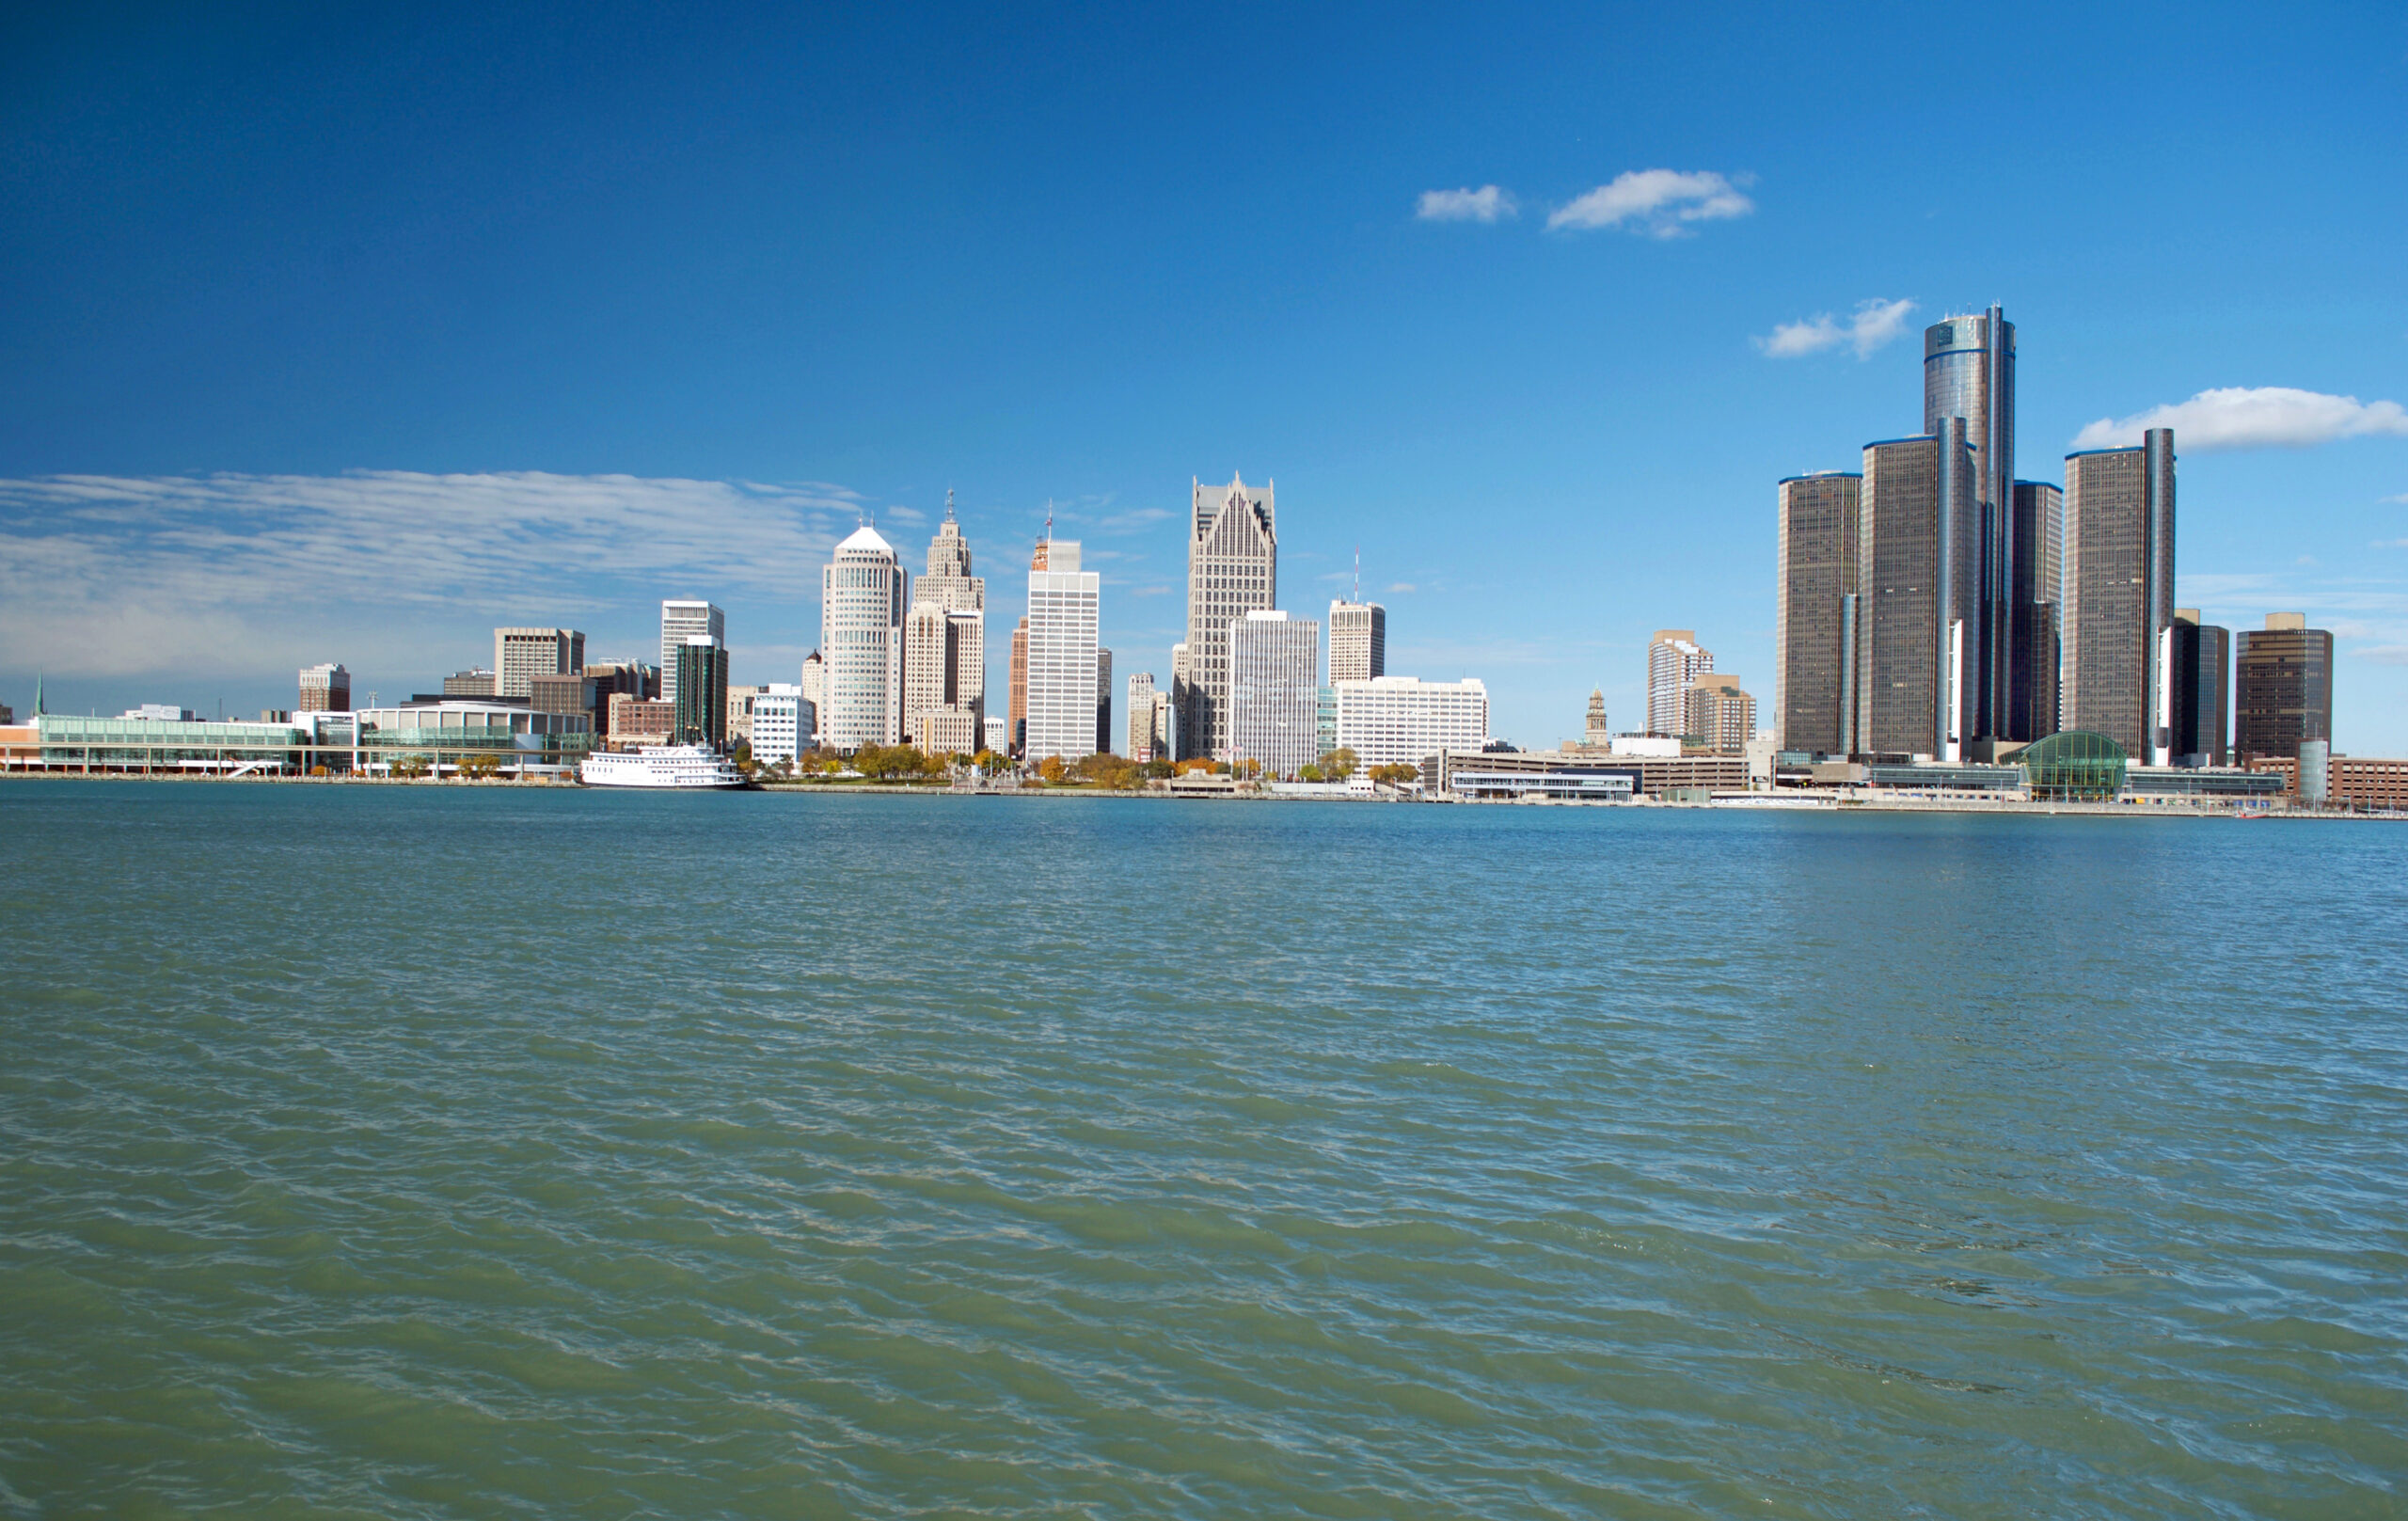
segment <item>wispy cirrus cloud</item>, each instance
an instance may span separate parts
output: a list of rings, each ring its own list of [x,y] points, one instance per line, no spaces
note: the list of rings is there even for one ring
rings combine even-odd
[[[1517,215],[1518,208],[1513,194],[1493,183],[1475,188],[1423,191],[1417,202],[1416,217],[1427,221],[1466,221],[1492,223]]]
[[[1766,356],[1778,358],[1797,357],[1845,345],[1852,347],[1860,360],[1901,335],[1916,304],[1909,299],[1887,300],[1876,297],[1859,303],[1854,314],[1845,323],[1826,312],[1797,322],[1778,325],[1771,334],[1753,341]]]
[[[2102,418],[2083,428],[2072,442],[2076,450],[2125,447],[2139,444],[2147,429],[2173,428],[2178,449],[2210,451],[2277,447],[2307,447],[2349,437],[2374,436],[2408,436],[2408,411],[2391,400],[2361,403],[2357,398],[2281,387],[2236,388],[2204,389],[2187,401],[2161,405],[2119,420]]]
[[[589,619],[598,611],[641,626],[661,595],[747,596],[790,603],[864,505],[851,490],[825,483],[780,484],[531,472],[444,475],[363,470],[338,476],[48,477],[0,481],[0,644],[16,661],[78,676],[248,671],[324,658],[403,663],[422,678],[428,646],[455,647],[480,626]]]
[[[1748,215],[1755,207],[1741,188],[1753,183],[1751,176],[1656,168],[1625,172],[1557,209],[1546,218],[1548,230],[1624,228],[1662,239],[1689,235],[1692,223]]]

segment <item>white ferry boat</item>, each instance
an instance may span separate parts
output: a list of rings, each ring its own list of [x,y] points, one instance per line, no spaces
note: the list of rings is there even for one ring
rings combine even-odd
[[[587,786],[660,789],[738,789],[752,785],[732,761],[701,745],[644,747],[632,752],[590,753],[579,765],[578,780]]]

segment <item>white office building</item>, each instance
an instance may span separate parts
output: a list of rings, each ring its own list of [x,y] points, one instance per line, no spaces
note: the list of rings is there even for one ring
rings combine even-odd
[[[893,547],[866,524],[837,545],[831,563],[823,569],[823,624],[820,655],[825,663],[824,696],[817,707],[820,743],[849,754],[866,745],[895,745],[903,740],[905,625],[910,578]]]
[[[815,747],[813,705],[802,696],[800,684],[769,683],[752,696],[751,713],[752,759],[765,765],[792,760]]]
[[[1475,678],[1450,683],[1430,682],[1414,677],[1386,676],[1367,680],[1333,683],[1337,703],[1337,744],[1354,753],[1362,770],[1387,764],[1418,764],[1446,749],[1479,749],[1488,741],[1488,701],[1483,683]]]
[[[1071,762],[1096,752],[1099,668],[1100,576],[1080,570],[1081,546],[1075,541],[1054,540],[1048,547],[1045,569],[1030,571],[1027,622],[1027,723],[1023,758],[1033,764],[1054,755]]]
[[[1009,746],[1009,719],[1003,714],[988,715],[983,721],[983,749],[998,755],[1007,754]]]
[[[661,630],[660,699],[674,707],[677,651],[696,636],[705,636],[712,644],[725,646],[724,610],[706,601],[671,598],[661,603]]]
[[[1228,625],[1231,760],[1256,761],[1270,777],[1289,777],[1319,759],[1320,625],[1278,610],[1250,610]]]

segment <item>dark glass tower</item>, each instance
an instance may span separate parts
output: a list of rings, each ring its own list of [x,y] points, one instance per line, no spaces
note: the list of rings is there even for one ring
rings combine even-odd
[[[725,750],[727,735],[728,651],[705,636],[698,636],[676,647],[677,680],[673,704],[673,743],[707,745],[714,750]]]
[[[2016,713],[2017,669],[2029,666],[2030,618],[2014,617],[2018,585],[2030,582],[2032,571],[2018,564],[2014,497],[2015,328],[1995,304],[1983,314],[1950,317],[1925,329],[1924,433],[1937,437],[1946,418],[1962,418],[1974,468],[1973,611],[1967,621],[1963,664],[1967,689],[1965,707],[1973,738],[2030,738],[2028,717]],[[2020,626],[2026,644],[2019,661],[2017,641]]]

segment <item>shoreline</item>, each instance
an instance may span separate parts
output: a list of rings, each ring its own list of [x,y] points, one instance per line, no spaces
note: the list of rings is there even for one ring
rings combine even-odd
[[[1911,814],[2074,816],[2151,819],[2276,819],[2305,822],[2408,822],[2408,811],[2380,812],[2288,807],[2251,809],[2171,803],[2056,802],[2016,800],[1781,797],[1748,793],[1749,801],[1676,801],[1643,799],[1612,802],[1557,800],[1424,800],[1403,797],[1329,797],[1259,793],[1031,787],[967,790],[943,785],[864,782],[861,783],[774,783],[751,789],[768,796],[911,796],[946,799],[1034,798],[1257,803],[1414,803],[1475,808],[1626,809],[1854,816]],[[372,777],[220,776],[31,770],[0,773],[0,782],[19,781],[199,784],[593,791],[575,783],[555,781],[394,779]]]

